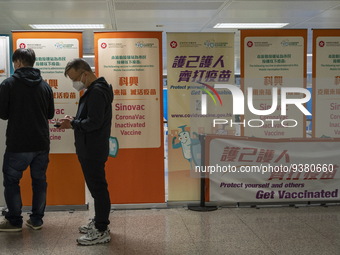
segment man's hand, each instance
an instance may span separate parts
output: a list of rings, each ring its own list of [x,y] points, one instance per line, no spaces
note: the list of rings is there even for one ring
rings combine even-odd
[[[61,129],[71,129],[72,127],[71,122],[74,118],[72,116],[66,115],[64,118],[60,119],[60,127],[57,128]]]

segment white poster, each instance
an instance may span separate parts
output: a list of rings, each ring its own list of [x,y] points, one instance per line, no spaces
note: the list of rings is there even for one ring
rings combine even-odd
[[[0,36],[0,83],[8,77],[10,76],[10,67],[11,59],[9,51],[9,37],[7,36]]]
[[[340,43],[339,29],[335,32],[331,30],[328,35],[334,34],[334,36],[318,36],[315,39],[315,56],[312,61],[315,61],[315,70],[313,75],[315,75],[314,82],[313,92],[315,96],[313,119],[314,128],[313,132],[315,137],[340,137],[340,116],[339,112],[340,106]],[[317,33],[320,31],[313,31],[313,33]]]
[[[120,149],[139,148],[159,148],[161,144],[160,121],[160,94],[159,83],[160,79],[159,52],[159,40],[155,38],[103,38],[98,40],[98,75],[106,78],[108,82],[112,84],[114,90],[113,117],[113,122],[110,136],[117,137]]]
[[[0,83],[4,80],[10,76],[10,64],[9,41],[9,37],[7,36],[0,36]],[[5,146],[5,141],[6,137],[5,136],[7,124],[7,121],[1,120],[0,121],[0,165],[2,168],[3,162],[3,156],[5,152],[6,144]],[[3,176],[4,175],[0,174],[0,207],[3,207],[5,205],[3,188]]]
[[[281,32],[278,30],[259,30],[256,36],[254,34],[255,30],[246,31],[241,31],[243,40],[243,51],[241,64],[243,63],[242,73],[244,93],[246,95],[244,120],[245,122],[243,135],[248,136],[268,138],[300,138],[305,137],[305,116],[295,104],[283,104],[281,100],[285,96],[289,99],[303,99],[306,95],[295,92],[282,94],[283,89],[291,88],[305,88],[305,82],[306,68],[305,64],[306,54],[305,46],[306,38],[306,29],[303,32],[295,30],[285,30]],[[254,114],[252,107],[262,114],[258,115]],[[276,97],[277,105],[273,104]],[[251,93],[248,88],[252,88]]]
[[[201,147],[198,134],[212,134],[235,135],[236,130],[235,126],[231,127],[230,122],[236,120],[232,115],[232,98],[229,90],[217,87],[221,84],[234,84],[234,33],[167,33],[167,78],[169,119],[168,124],[168,162],[169,174],[168,178],[169,186],[169,200],[176,201],[184,201],[199,199],[199,179],[190,175],[190,169],[201,161]],[[214,119],[219,119],[219,124],[215,124]]]
[[[221,137],[206,139],[209,155],[206,166],[200,169],[206,172],[210,179],[210,201],[243,202],[282,202],[334,201],[339,200],[340,174],[338,170],[340,163],[340,140],[299,140],[294,141],[288,140],[283,140],[252,138],[228,139]]]

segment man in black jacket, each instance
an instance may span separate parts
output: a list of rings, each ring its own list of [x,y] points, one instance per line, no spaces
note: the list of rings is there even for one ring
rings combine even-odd
[[[76,153],[80,162],[86,183],[91,195],[94,199],[95,215],[94,219],[88,224],[80,227],[79,232],[86,234],[77,239],[77,242],[82,245],[90,245],[109,242],[111,239],[108,227],[109,223],[109,215],[111,206],[105,173],[105,166],[109,153],[109,140],[111,128],[113,95],[112,86],[108,84],[103,77],[97,78],[86,61],[79,59],[75,59],[67,64],[64,74],[72,80],[74,88],[79,91],[85,89],[86,90],[80,99],[76,116],[72,117],[67,115],[61,121],[61,129],[66,129],[70,128],[74,129]]]
[[[4,191],[5,199],[8,209],[4,221],[0,223],[0,231],[21,231],[23,222],[22,215],[22,203],[19,183],[26,168],[30,165],[33,192],[32,213],[29,220],[25,224],[35,230],[42,228],[43,223],[43,219],[46,203],[46,193],[47,189],[46,176],[46,172],[49,160],[49,153],[50,145],[48,119],[52,119],[54,115],[54,102],[52,89],[42,78],[40,74],[40,70],[33,68],[35,61],[35,52],[31,49],[17,49],[12,56],[15,72],[11,77],[3,81],[0,86],[0,119],[8,120],[6,134],[6,149],[3,163]]]

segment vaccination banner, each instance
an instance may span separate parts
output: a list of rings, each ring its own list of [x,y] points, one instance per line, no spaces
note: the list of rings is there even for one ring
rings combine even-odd
[[[48,182],[47,205],[85,205],[85,185],[79,163],[75,153],[74,138],[72,130],[61,130],[54,127],[54,121],[64,117],[66,115],[72,116],[76,114],[79,98],[79,92],[73,89],[71,80],[64,76],[64,70],[67,62],[75,58],[82,57],[82,32],[55,32],[39,31],[35,32],[27,31],[12,31],[13,45],[13,50],[20,48],[30,48],[34,50],[36,55],[36,61],[34,67],[40,69],[42,77],[51,87],[54,93],[55,109],[55,114],[54,119],[50,121],[50,138],[51,142],[50,157],[50,161],[47,173]],[[31,204],[31,181],[27,170],[21,183],[23,191],[23,200],[26,205]]]
[[[340,106],[340,29],[313,29],[313,90],[313,100],[312,137],[340,137],[340,116],[339,112]]]
[[[230,91],[224,88],[223,84],[234,84],[234,33],[167,33],[167,75],[168,109],[168,195],[169,201],[187,201],[199,199],[199,176],[192,176],[190,171],[195,165],[200,164],[200,156],[201,145],[199,139],[199,134],[210,134],[233,135],[238,131],[228,123],[235,120],[231,113],[232,107],[232,100]]]
[[[14,45],[14,49],[21,48],[30,48],[35,51],[36,57],[35,67],[40,69],[42,76],[52,88],[54,93],[55,107],[55,114],[54,119],[50,121],[50,129],[51,153],[75,153],[73,133],[62,129],[58,129],[53,126],[53,123],[66,115],[74,115],[76,112],[79,99],[79,93],[73,88],[70,79],[64,76],[65,65],[71,60],[75,58],[81,57],[82,53],[82,32],[61,32],[57,34],[51,32],[52,38],[48,37],[42,38],[40,36],[36,39],[35,35],[40,35],[45,36],[41,33],[29,34],[29,32],[25,33],[21,32],[14,32],[13,35]]]
[[[4,80],[10,76],[10,63],[11,65],[10,47],[9,36],[5,35],[0,35],[0,83]],[[0,120],[0,166],[2,166],[3,162],[3,156],[5,152],[5,138],[7,122],[8,121]],[[0,186],[0,207],[3,207],[5,205],[3,189],[3,185],[1,185]],[[3,182],[3,176],[4,175],[0,174],[0,183],[2,184]]]
[[[94,36],[96,73],[106,79],[114,88],[113,117],[110,144],[111,157],[108,164],[113,170],[108,172],[110,194],[112,203],[157,203],[165,201],[164,184],[164,165],[162,92],[163,88],[162,81],[162,32],[96,32]]]
[[[244,115],[242,127],[243,135],[248,136],[268,138],[300,138],[305,137],[305,115],[308,112],[302,112],[301,107],[310,100],[310,93],[306,88],[307,29],[266,29],[264,30],[241,30],[241,87],[243,91],[245,104]]]
[[[339,201],[340,175],[339,171],[340,161],[339,155],[340,151],[340,139],[333,140],[325,139],[297,139],[293,140],[283,139],[239,138],[229,138],[209,136],[206,139],[206,165],[202,167],[197,167],[197,171],[204,171],[210,179],[210,201],[237,202],[251,202],[255,203],[270,202],[298,202],[321,201]]]
[[[4,80],[10,76],[10,70],[11,58],[9,50],[9,36],[0,35],[0,83]]]

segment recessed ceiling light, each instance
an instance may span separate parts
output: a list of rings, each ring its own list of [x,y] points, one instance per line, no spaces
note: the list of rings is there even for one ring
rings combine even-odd
[[[92,54],[87,54],[89,55],[83,55],[83,58],[92,58],[96,57]]]
[[[30,24],[29,26],[34,29],[101,29],[105,28],[105,25],[103,24]]]
[[[290,23],[218,23],[213,27],[216,28],[234,28],[238,29],[245,28],[281,28],[289,24]]]

